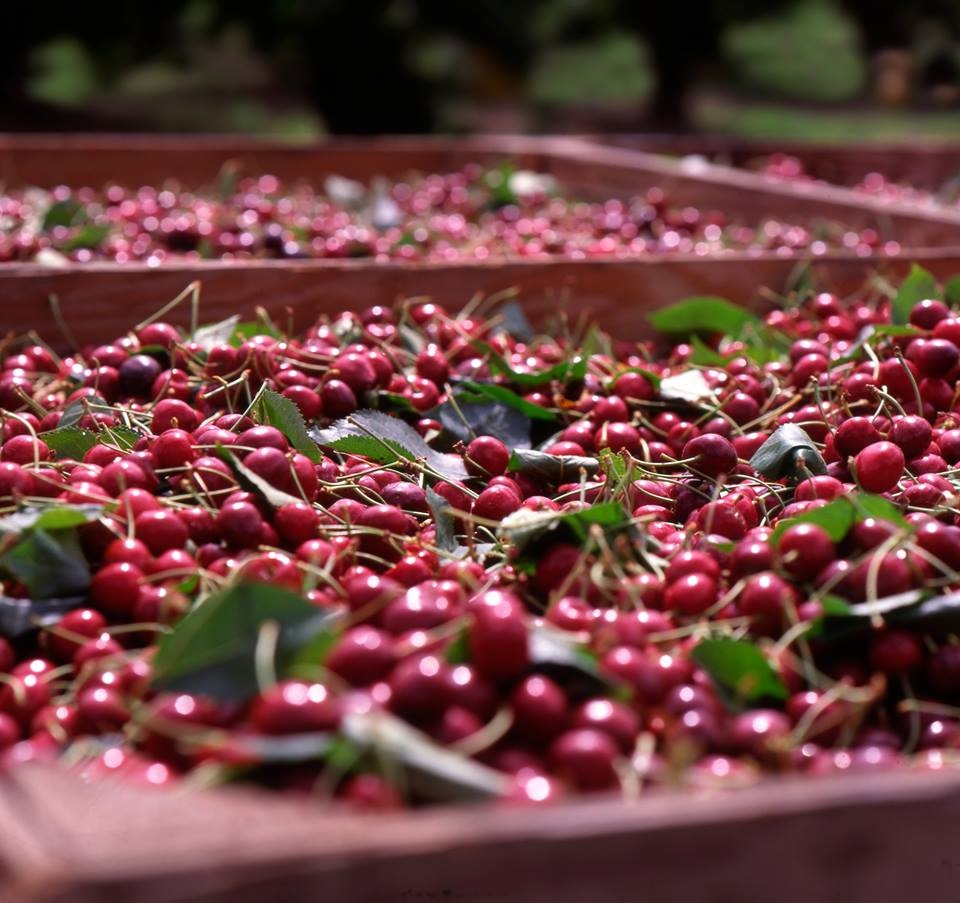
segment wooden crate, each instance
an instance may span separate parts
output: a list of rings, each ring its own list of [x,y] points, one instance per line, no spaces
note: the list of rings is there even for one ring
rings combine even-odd
[[[629,803],[609,798],[580,798],[549,808],[451,807],[396,814],[349,815],[326,809],[320,802],[295,801],[237,789],[196,792],[153,790],[115,784],[83,785],[72,775],[39,766],[24,766],[0,779],[0,898],[11,903],[75,903],[201,901],[205,903],[333,900],[342,903],[418,900],[513,903],[579,903],[586,900],[681,900],[687,903],[849,903],[956,899],[956,827],[960,819],[960,773],[874,773],[832,778],[772,780],[746,789],[696,794],[661,792]]]
[[[907,891],[921,899],[951,899],[954,894],[954,827],[960,814],[960,774],[907,773],[862,775],[813,781],[783,780],[714,796],[660,793],[629,804],[611,799],[577,799],[549,809],[455,808],[366,817],[336,813],[312,804],[232,788],[191,794],[106,783],[88,786],[69,773],[31,764],[0,777],[0,899],[20,903],[102,903],[118,901],[363,901],[426,900],[574,903],[585,900],[665,899],[713,903],[901,901]],[[475,293],[516,285],[534,320],[547,320],[569,294],[573,313],[588,313],[619,336],[641,335],[648,310],[690,294],[722,294],[759,308],[766,303],[756,288],[785,285],[798,261],[771,255],[729,255],[716,259],[669,257],[632,261],[497,262],[480,265],[373,265],[362,262],[207,263],[157,269],[104,265],[54,269],[0,267],[0,324],[13,333],[36,327],[55,334],[46,298],[55,293],[71,329],[80,343],[104,340],[124,331],[196,279],[203,281],[202,319],[211,320],[263,306],[284,323],[288,307],[297,329],[324,313],[425,293],[454,308]],[[215,141],[159,146],[151,140],[6,141],[0,155],[0,170],[6,180],[95,182],[139,172],[138,182],[174,175],[198,181],[211,179],[228,154],[288,178],[333,169],[356,177],[416,168],[443,169],[481,156],[478,143],[446,144],[440,142],[346,145],[334,165],[329,148],[293,148]],[[660,180],[704,206],[741,203],[754,212],[838,210],[915,235],[953,240],[955,221],[897,209],[881,211],[844,192],[786,193],[751,176],[692,175],[670,162],[615,148],[597,155],[580,141],[496,140],[489,154],[510,156],[597,190],[639,190],[645,178]],[[897,275],[916,256],[942,278],[960,271],[960,251],[934,248],[882,261],[835,253],[813,264],[824,283],[843,293],[855,290],[873,267]],[[170,318],[185,322],[184,305]]]

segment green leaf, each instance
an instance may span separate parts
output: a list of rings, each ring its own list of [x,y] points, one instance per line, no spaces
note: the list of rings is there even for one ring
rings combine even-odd
[[[949,306],[954,307],[960,305],[960,275],[956,275],[945,281],[943,289],[944,300]]]
[[[524,474],[551,484],[557,484],[579,480],[583,472],[589,475],[595,474],[599,468],[599,460],[592,457],[572,455],[555,455],[536,450],[516,448],[511,452],[508,468],[509,471]]]
[[[707,345],[695,334],[691,340],[691,344],[693,351],[687,362],[702,366],[715,366],[724,367],[736,354],[723,354],[711,348]]]
[[[737,336],[748,323],[760,324],[760,320],[755,315],[723,298],[711,296],[689,298],[650,314],[650,322],[659,332],[672,334],[717,333],[733,337]]]
[[[341,419],[323,430],[312,428],[308,433],[318,444],[345,453],[363,456],[379,463],[390,465],[404,461],[425,461],[428,466],[445,479],[459,482],[467,479],[468,473],[459,455],[440,453],[431,448],[413,428],[398,418],[377,411],[363,410]]]
[[[137,431],[124,427],[104,427],[99,434],[99,441],[103,444],[117,448],[123,451],[128,451],[132,450],[140,435]]]
[[[468,380],[457,384],[456,389],[456,395],[458,402],[462,400],[466,402],[489,401],[506,405],[532,419],[551,421],[556,420],[556,413],[523,398],[511,390],[503,386],[490,383],[481,383]]]
[[[104,509],[99,505],[68,505],[60,504],[55,507],[44,508],[28,507],[0,519],[0,532],[10,534],[19,534],[31,529],[55,530],[67,529],[88,523],[98,518]]]
[[[482,435],[495,437],[500,440],[508,447],[529,447],[531,440],[531,422],[529,417],[517,410],[498,402],[460,402],[446,401],[431,412],[447,432],[465,444]]]
[[[665,400],[671,400],[694,404],[701,401],[712,399],[714,394],[702,371],[698,369],[692,369],[661,378],[659,387],[660,397]]]
[[[93,395],[76,399],[65,407],[58,425],[58,429],[77,425],[85,415],[88,406],[92,409],[98,410],[107,406],[107,402],[101,397],[97,395]]]
[[[586,539],[592,526],[597,525],[608,531],[617,531],[629,527],[630,519],[623,507],[618,502],[605,502],[574,512],[532,511],[522,508],[503,519],[499,528],[499,534],[519,551],[535,540],[547,533],[562,527],[571,532],[575,538],[582,542]]]
[[[749,462],[751,467],[763,476],[775,481],[787,476],[797,480],[803,479],[812,474],[823,474],[827,472],[826,464],[812,439],[803,429],[793,424],[785,424],[777,429],[758,449]]]
[[[12,639],[34,631],[40,627],[55,623],[68,611],[82,605],[85,600],[83,595],[38,600],[10,597],[0,594],[0,635]]]
[[[44,215],[41,227],[43,231],[48,231],[58,226],[70,227],[82,211],[83,207],[77,200],[70,198],[57,202],[48,208]]]
[[[654,389],[659,390],[661,379],[659,375],[648,369],[640,367],[630,367],[617,371],[615,375],[607,381],[606,386],[608,391],[612,389],[618,377],[627,373],[638,373],[644,376],[650,382]]]
[[[501,328],[518,341],[529,342],[535,338],[535,332],[520,304],[515,301],[508,301],[498,311],[501,321]]]
[[[456,531],[455,526],[456,520],[450,505],[444,498],[428,486],[426,490],[426,498],[433,517],[436,535],[436,546],[446,552],[453,552],[457,550],[459,545],[456,539]]]
[[[492,372],[506,377],[510,383],[524,387],[537,387],[556,381],[563,383],[581,380],[587,375],[587,359],[581,356],[559,362],[546,370],[532,373],[515,370],[505,359],[486,342],[477,341],[472,344],[487,356],[489,368]]]
[[[75,461],[81,461],[86,453],[97,444],[98,440],[95,433],[76,426],[62,426],[54,429],[40,433],[39,436],[56,455],[58,459],[71,459]]]
[[[240,485],[247,491],[256,493],[275,509],[287,504],[303,502],[302,498],[291,495],[275,487],[266,480],[251,470],[228,448],[219,445],[216,450],[219,457],[229,465]]]
[[[940,637],[947,637],[960,632],[960,593],[950,593],[931,597],[914,604],[891,610],[886,616],[887,621],[892,625]]]
[[[467,629],[463,627],[459,632],[454,640],[447,648],[444,655],[444,660],[450,664],[462,664],[470,662],[469,647],[469,633]]]
[[[58,245],[60,251],[68,252],[80,249],[97,249],[110,234],[113,227],[109,224],[90,224],[82,226],[79,230]]]
[[[600,670],[597,657],[590,648],[569,632],[544,623],[535,623],[529,632],[528,652],[531,663],[536,666],[538,671],[559,677],[574,675],[585,685],[582,689],[591,694],[599,693],[610,688],[611,682]]]
[[[706,671],[730,708],[736,708],[741,705],[767,699],[783,701],[788,697],[787,688],[760,650],[749,641],[724,638],[702,640],[692,651],[691,656],[695,663]]]
[[[909,315],[914,305],[922,300],[936,297],[937,287],[935,277],[927,270],[915,263],[911,267],[909,274],[901,283],[897,293],[892,300],[891,313],[891,319],[894,324],[906,324],[909,320]]]
[[[280,338],[281,334],[274,326],[258,321],[249,321],[236,324],[228,343],[234,347],[238,347],[251,338],[262,335],[274,338]]]
[[[891,523],[900,528],[907,529],[909,524],[895,505],[883,497],[869,494],[855,494],[840,497],[823,506],[810,510],[791,518],[782,519],[775,528],[770,541],[776,546],[784,532],[792,526],[801,523],[813,523],[823,528],[834,542],[841,542],[855,523],[871,517]]]
[[[490,206],[494,209],[505,206],[516,204],[518,200],[517,196],[512,187],[511,178],[517,170],[516,165],[508,160],[498,166],[490,169],[483,175],[483,180],[490,194]]]
[[[336,620],[300,596],[267,584],[239,584],[202,602],[177,623],[172,632],[161,639],[154,661],[153,685],[156,689],[201,694],[228,701],[243,701],[256,696],[258,689],[255,655],[263,624],[273,620],[279,627],[274,664],[277,676],[284,677],[297,660],[297,655],[319,636],[330,631]]]
[[[192,341],[198,344],[203,350],[208,351],[218,345],[227,344],[236,333],[241,318],[236,314],[217,323],[199,327],[192,336]]]
[[[84,595],[90,583],[90,569],[74,529],[57,529],[49,531],[35,527],[32,531],[0,558],[0,565],[28,588],[32,599],[39,600]]]
[[[259,393],[254,409],[261,419],[282,432],[295,449],[306,456],[314,463],[320,463],[322,456],[315,442],[311,439],[299,408],[289,399],[276,392],[265,389]]]
[[[371,749],[377,757],[403,767],[404,782],[417,797],[434,800],[485,799],[502,795],[508,784],[506,777],[501,773],[472,759],[440,746],[429,737],[395,716],[380,710],[349,714],[344,717],[341,734],[359,747]]]

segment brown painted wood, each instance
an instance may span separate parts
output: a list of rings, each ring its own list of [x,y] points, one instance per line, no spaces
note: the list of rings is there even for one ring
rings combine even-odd
[[[104,901],[286,901],[495,900],[504,903],[572,903],[587,900],[675,900],[712,902],[847,903],[858,901],[946,900],[955,898],[960,785],[958,772],[861,774],[831,779],[772,781],[743,790],[705,795],[662,793],[629,804],[609,799],[581,799],[547,809],[451,808],[404,814],[359,816],[340,814],[315,804],[278,799],[236,789],[189,794],[106,784],[87,786],[65,773],[27,766],[13,775],[21,789],[49,819],[47,881],[15,897],[22,903],[100,903]],[[0,795],[0,821],[18,818]]]
[[[593,141],[655,153],[679,156],[702,155],[721,164],[727,163],[738,167],[756,165],[758,161],[777,153],[788,154],[802,159],[813,176],[838,185],[851,187],[871,172],[879,172],[891,179],[933,192],[960,174],[960,142],[943,140],[836,143],[832,142],[738,137],[718,135],[622,134],[587,136]]]
[[[55,294],[71,331],[80,345],[105,341],[120,335],[159,309],[196,279],[202,283],[200,322],[214,322],[237,313],[249,319],[259,304],[280,322],[303,330],[320,316],[415,296],[428,296],[454,310],[478,292],[491,294],[513,286],[533,321],[546,325],[565,309],[571,317],[586,315],[619,337],[633,339],[649,335],[648,312],[691,295],[720,295],[759,311],[770,305],[760,288],[783,289],[802,261],[771,255],[731,254],[712,259],[677,256],[628,261],[528,261],[475,264],[385,264],[372,266],[353,261],[282,263],[259,261],[239,266],[223,262],[151,268],[140,265],[92,264],[82,268],[46,268],[33,265],[0,266],[0,334],[21,334],[33,328],[61,348],[66,344],[53,319],[48,298]],[[861,258],[846,253],[817,258],[811,265],[820,285],[846,295],[860,288],[873,272],[901,276],[916,259],[942,279],[960,273],[960,250],[919,251],[899,258]],[[167,318],[182,325],[189,324],[190,306],[186,301]]]

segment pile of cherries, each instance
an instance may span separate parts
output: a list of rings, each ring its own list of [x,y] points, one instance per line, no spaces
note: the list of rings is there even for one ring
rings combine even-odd
[[[62,258],[81,263],[94,261],[162,263],[176,260],[286,258],[463,261],[500,257],[540,258],[559,256],[575,259],[681,253],[710,255],[732,250],[820,253],[839,246],[897,254],[898,245],[882,242],[874,229],[854,230],[833,222],[792,224],[771,218],[760,222],[734,222],[723,212],[677,206],[656,186],[637,197],[586,203],[548,191],[551,180],[533,173],[488,170],[475,164],[453,173],[411,176],[353,204],[307,184],[285,185],[272,175],[241,179],[231,190],[188,190],[176,185],[129,188],[121,186],[15,190],[0,195],[0,262],[28,262]]]
[[[715,335],[694,344],[619,343],[593,331],[587,351],[572,338],[518,340],[495,312],[453,315],[437,304],[415,301],[320,321],[299,338],[251,328],[210,344],[160,321],[65,358],[31,340],[7,343],[2,355],[0,468],[2,608],[14,609],[31,595],[8,551],[30,534],[25,512],[70,506],[94,514],[74,531],[91,575],[88,591],[55,616],[38,607],[34,626],[0,642],[0,762],[10,769],[25,761],[60,759],[92,780],[115,774],[153,784],[235,774],[293,792],[330,794],[343,803],[377,810],[418,802],[379,759],[257,762],[240,740],[337,733],[351,713],[382,711],[414,728],[432,748],[476,762],[503,779],[500,796],[532,803],[587,791],[643,792],[656,786],[739,786],[773,773],[829,774],[874,769],[955,767],[960,746],[960,646],[948,601],[960,582],[957,469],[960,458],[960,314],[934,298],[915,304],[906,326],[889,330],[890,301],[865,295],[848,303],[822,292],[768,315],[762,327],[785,347],[782,357],[759,363],[754,342]],[[252,584],[292,590],[334,619],[332,642],[314,651],[309,676],[272,675],[257,644],[259,690],[242,700],[157,689],[152,680],[156,650],[198,604],[229,587]],[[362,409],[388,405],[432,447],[463,462],[463,479],[447,478],[416,454],[385,462],[329,447],[312,456],[288,422],[277,426],[253,402],[261,385],[278,393],[321,429]],[[482,433],[458,442],[435,413],[464,383],[490,385],[517,410],[541,409],[542,453],[570,466],[524,468],[501,439]],[[785,424],[804,431],[815,449],[798,470],[774,477],[751,467],[750,459]],[[876,500],[883,495],[895,516],[861,516],[836,535],[809,516],[838,500]],[[700,655],[717,638],[729,641],[766,683],[734,682]],[[546,631],[565,638],[595,673],[545,664],[532,639]],[[896,619],[904,595],[924,590],[944,599],[939,621]],[[597,523],[578,534],[563,518],[618,503],[630,523],[613,532]],[[72,427],[97,437],[76,458],[50,450]],[[518,524],[551,525],[555,526],[522,549]],[[442,541],[438,497],[452,520],[455,545]],[[724,363],[694,364],[705,348]],[[676,392],[678,378],[703,390]],[[562,367],[584,355],[586,370]]]

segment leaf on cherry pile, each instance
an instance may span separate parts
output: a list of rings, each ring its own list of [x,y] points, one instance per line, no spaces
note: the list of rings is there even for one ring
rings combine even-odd
[[[451,506],[445,499],[432,489],[427,486],[426,493],[427,502],[432,514],[434,523],[437,547],[446,552],[454,552],[460,547],[456,539],[455,518]]]
[[[951,308],[960,305],[960,275],[955,275],[946,280],[943,287],[943,294],[944,300]]]
[[[534,372],[517,371],[506,361],[507,360],[487,343],[482,341],[476,341],[472,344],[487,357],[489,367],[492,372],[506,377],[508,382],[524,387],[532,388],[548,384],[554,381],[564,383],[583,380],[587,372],[587,359],[583,356],[577,356],[560,362],[545,370]]]
[[[229,344],[234,347],[239,347],[246,341],[255,336],[268,336],[274,338],[281,338],[282,334],[273,324],[260,320],[243,322],[236,325],[230,338]]]
[[[91,583],[89,566],[74,528],[46,529],[34,526],[23,538],[0,558],[0,566],[28,588],[32,600],[44,600],[83,595]]]
[[[500,536],[513,545],[517,551],[521,551],[532,542],[561,527],[572,533],[573,537],[581,542],[585,540],[593,526],[599,526],[606,532],[615,532],[629,528],[630,518],[618,502],[606,502],[572,512],[534,511],[520,508],[502,520],[499,529]]]
[[[723,298],[712,296],[691,297],[652,313],[649,319],[654,328],[663,333],[676,334],[709,334],[718,333],[730,336],[737,336],[748,323],[760,324],[760,320],[755,315]]]
[[[216,451],[219,457],[228,464],[241,487],[247,491],[252,492],[263,498],[270,505],[275,508],[288,504],[302,502],[302,498],[287,493],[275,487],[244,464],[229,448],[218,445]]]
[[[698,336],[694,335],[691,339],[691,344],[693,351],[688,360],[690,363],[702,366],[712,366],[723,367],[733,358],[737,356],[737,353],[723,354],[715,350],[702,341]]]
[[[272,621],[279,627],[273,663],[277,676],[283,678],[296,664],[302,664],[301,651],[321,641],[329,642],[329,634],[337,632],[338,620],[328,612],[323,612],[299,595],[270,585],[251,583],[236,585],[203,601],[176,624],[172,632],[162,639],[153,661],[154,675],[152,684],[156,689],[207,695],[223,701],[244,701],[256,695],[259,689],[255,656],[264,623]]]
[[[886,617],[891,626],[902,626],[911,630],[933,635],[942,638],[960,632],[960,593],[955,592],[922,599],[914,604],[890,610]]]
[[[456,384],[456,400],[470,403],[481,402],[492,402],[502,404],[514,409],[531,419],[537,420],[552,421],[556,420],[556,414],[543,406],[529,401],[504,386],[492,383],[483,383],[470,380],[465,380]]]
[[[100,246],[110,234],[113,227],[109,224],[99,224],[89,223],[79,228],[79,230],[58,245],[58,249],[64,252],[69,252],[81,249],[94,249]]]
[[[320,463],[322,456],[316,444],[311,438],[300,410],[291,400],[271,390],[264,389],[258,393],[250,412],[255,418],[272,426],[279,430],[296,450],[308,457],[314,463]]]
[[[499,312],[501,323],[501,328],[518,341],[529,342],[533,340],[536,334],[521,306],[515,301],[510,301],[500,307]]]
[[[793,424],[782,425],[763,443],[750,460],[750,466],[760,474],[768,479],[777,480],[787,477],[797,480],[801,480],[813,474],[825,474],[827,470],[826,464],[815,444],[808,434],[801,428]]]
[[[76,527],[92,521],[99,517],[103,509],[100,505],[61,505],[54,507],[43,508],[35,507],[27,507],[13,514],[0,518],[0,533],[4,533],[17,535],[31,529],[55,530]]]
[[[838,365],[852,362],[859,359],[863,348],[875,337],[889,337],[893,338],[910,337],[922,335],[922,331],[908,325],[886,324],[869,324],[861,330],[856,339],[843,356],[836,361]]]
[[[697,369],[692,369],[681,373],[662,378],[659,387],[660,396],[664,399],[693,403],[714,398],[714,394],[702,371]]]
[[[21,598],[16,598],[0,595],[0,635],[12,639],[28,633],[40,627],[54,624],[67,612],[81,605],[86,600],[83,595],[38,600]]]
[[[81,461],[86,453],[98,443],[97,433],[75,426],[65,426],[40,433],[39,437],[59,459],[72,459],[76,461]]]
[[[902,529],[909,529],[909,524],[895,505],[881,496],[862,493],[837,498],[823,506],[812,509],[794,517],[782,519],[777,524],[771,537],[771,544],[777,545],[784,532],[792,526],[802,523],[812,523],[823,528],[834,542],[842,541],[854,524],[868,518],[876,518]]]
[[[229,750],[258,763],[288,763],[313,761],[327,758],[337,743],[340,735],[330,732],[312,732],[278,736],[247,734],[231,737],[228,743]]]
[[[88,408],[96,410],[109,407],[105,399],[97,395],[89,395],[76,399],[65,407],[58,423],[58,428],[75,426],[86,415]]]
[[[934,595],[929,589],[917,589],[894,595],[840,607],[833,604],[824,607],[824,614],[813,622],[806,636],[827,641],[840,639],[853,634],[873,630],[875,619],[881,617],[890,627],[900,627],[942,638],[947,637],[960,631],[960,593],[956,592]]]
[[[446,431],[464,443],[468,443],[480,435],[496,437],[508,447],[528,448],[531,443],[531,425],[529,417],[515,409],[498,402],[461,402],[458,398],[457,402],[447,401],[434,409],[433,414]]]
[[[343,717],[341,734],[357,746],[368,748],[380,759],[402,766],[404,782],[415,797],[432,800],[451,800],[485,799],[502,795],[506,789],[508,780],[505,775],[477,761],[440,746],[429,737],[398,718],[386,712],[376,710],[362,713],[349,713]]]
[[[891,319],[894,324],[908,324],[910,313],[914,305],[922,300],[937,297],[937,285],[933,274],[915,262],[911,267],[909,274],[905,277],[891,303]]]
[[[463,481],[469,476],[459,455],[441,453],[431,448],[413,428],[398,418],[377,411],[363,410],[341,419],[325,429],[311,428],[308,433],[320,446],[327,447],[343,453],[362,456],[386,465],[407,461],[424,461],[431,470],[448,480]]]
[[[76,199],[69,198],[50,205],[44,214],[41,227],[44,232],[59,226],[68,227],[72,225],[84,208]]]
[[[596,656],[585,643],[579,641],[576,635],[542,622],[532,625],[529,635],[528,650],[531,663],[537,666],[537,670],[559,679],[567,683],[571,677],[579,684],[580,695],[593,695],[608,690],[612,683],[600,670]]]
[[[216,346],[229,343],[235,333],[240,322],[240,314],[235,314],[217,323],[200,327],[193,333],[192,341],[205,351],[209,351]]]
[[[579,481],[583,473],[594,475],[600,467],[598,459],[592,457],[572,455],[555,455],[533,449],[513,448],[508,467],[509,472],[520,473],[549,484],[556,484]]]
[[[760,650],[755,645],[745,640],[719,637],[701,641],[691,652],[691,657],[696,664],[707,672],[728,708],[735,710],[747,703],[768,699],[784,701],[788,694],[786,686]]]

